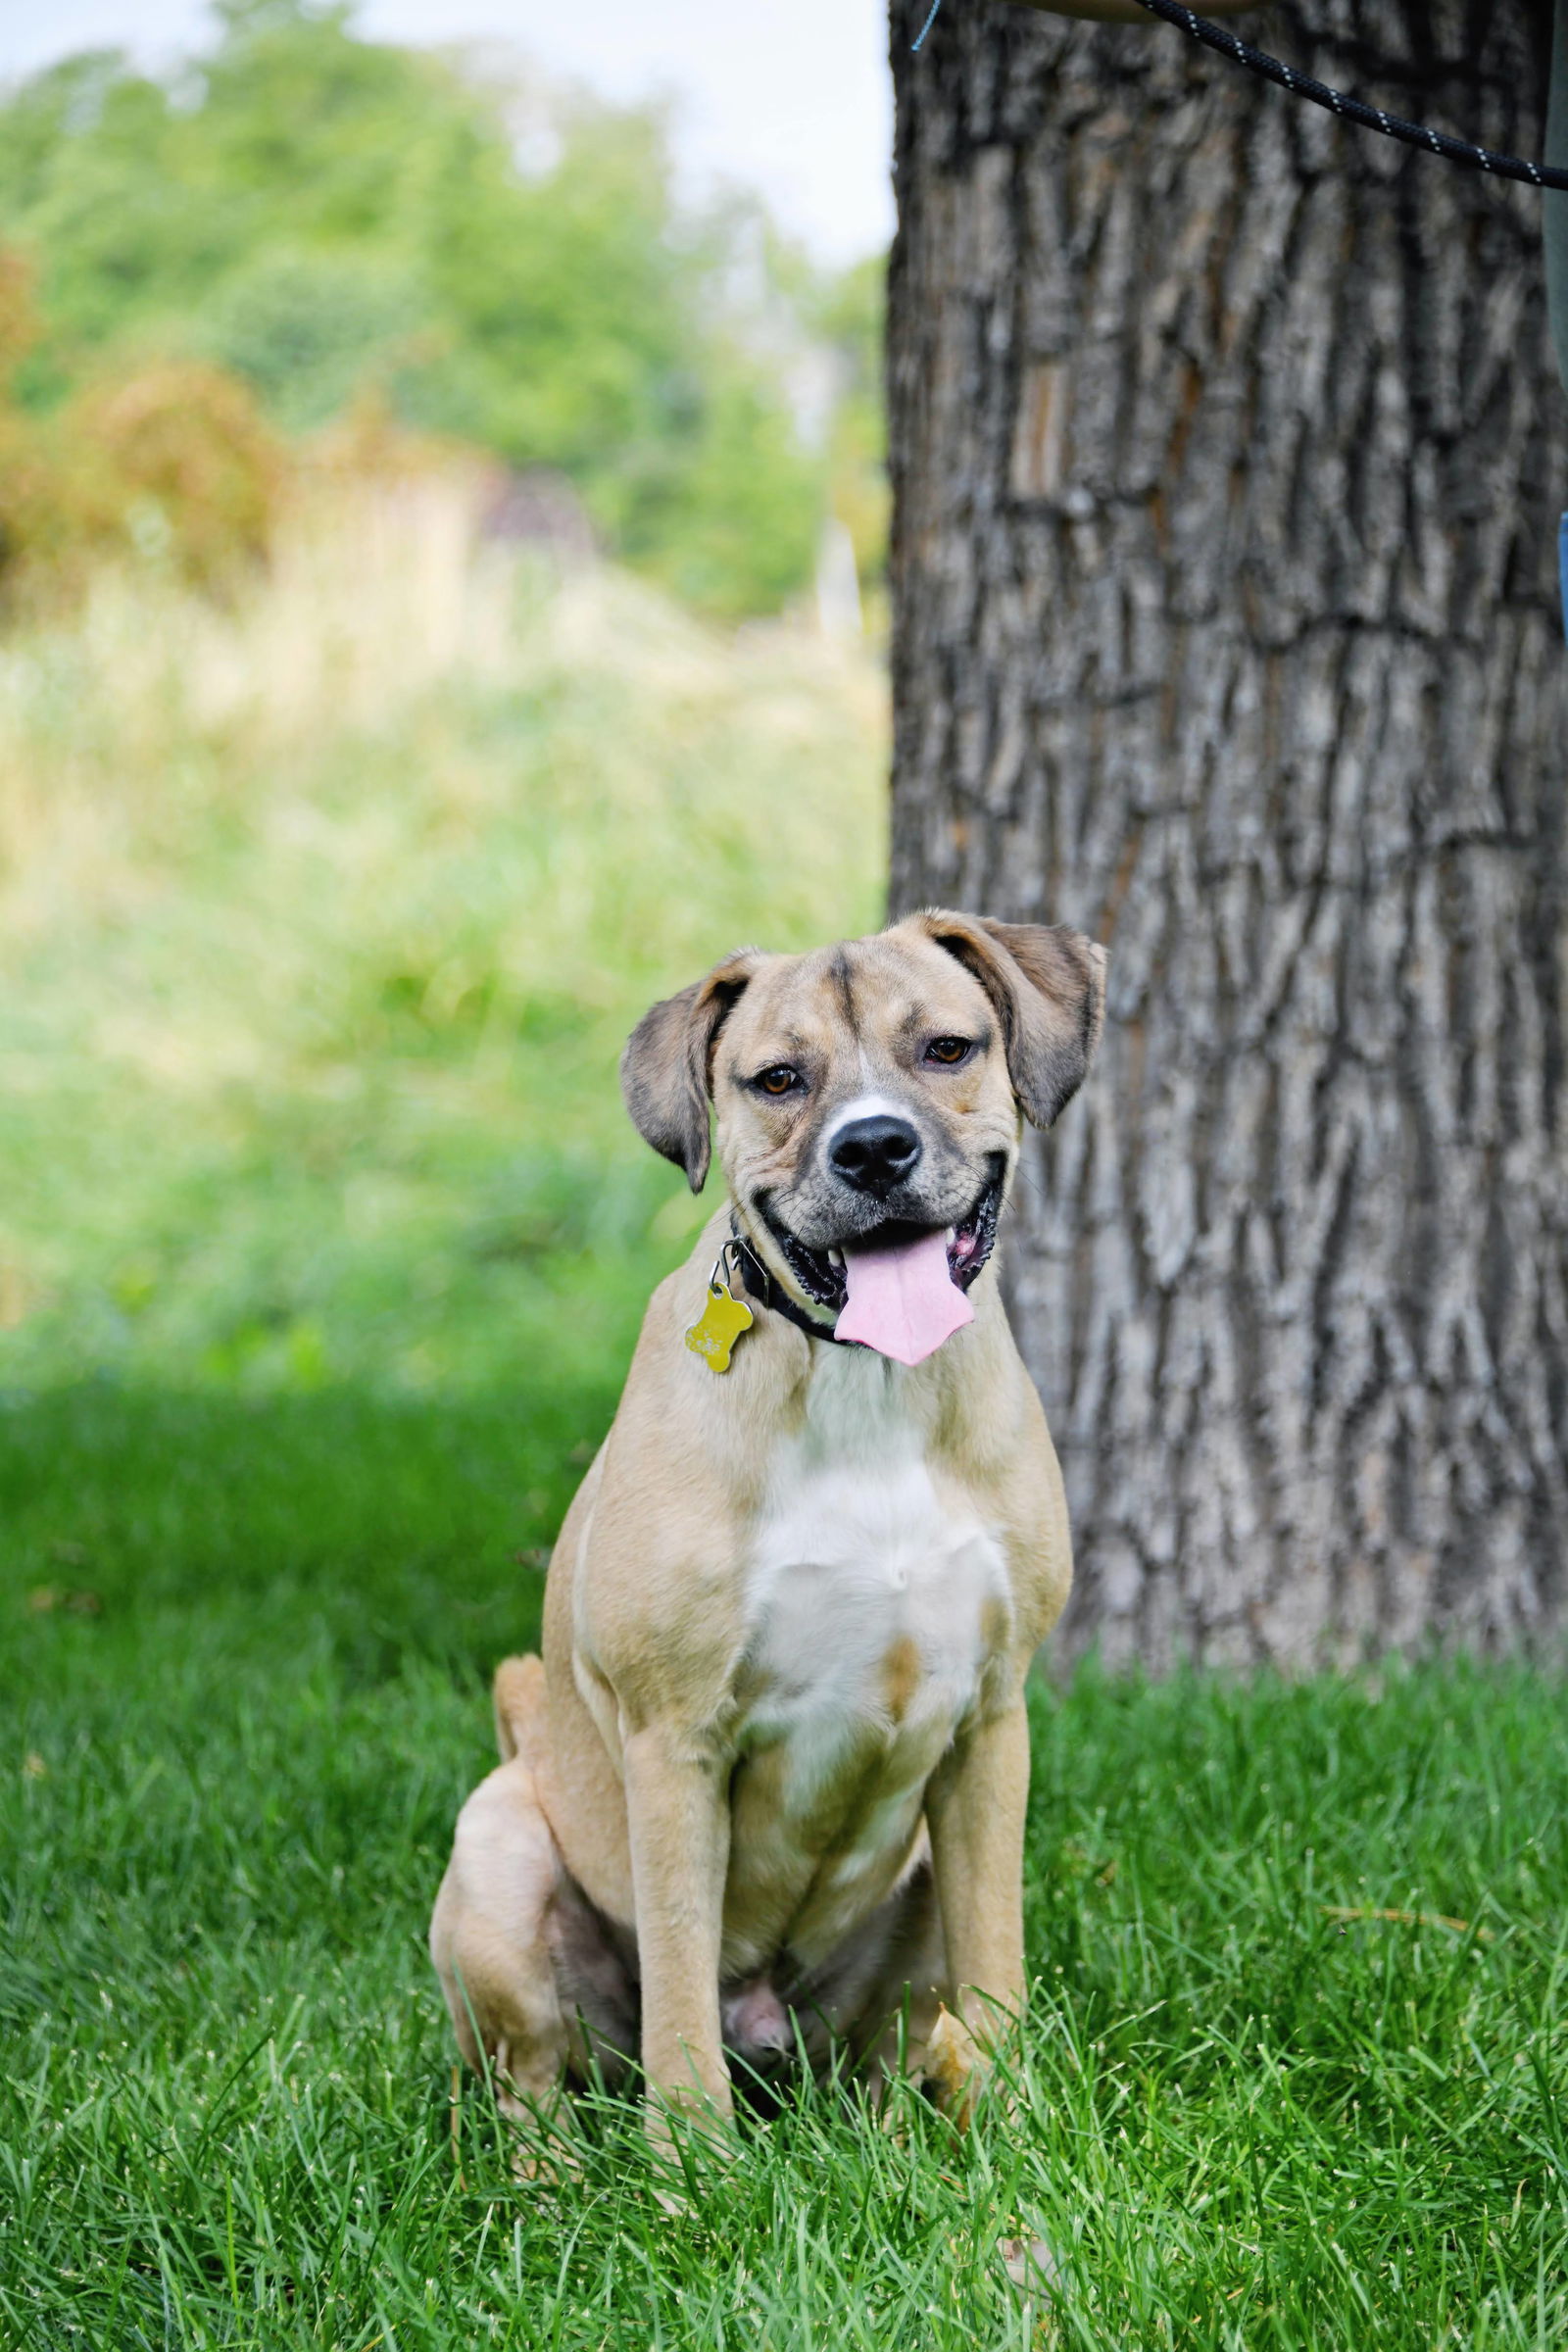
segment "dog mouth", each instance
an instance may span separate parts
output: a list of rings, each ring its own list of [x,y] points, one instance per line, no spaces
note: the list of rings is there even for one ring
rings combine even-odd
[[[906,1219],[889,1218],[869,1231],[847,1237],[844,1245],[814,1248],[805,1243],[763,1201],[758,1202],[761,1218],[802,1292],[814,1304],[838,1314],[850,1298],[845,1248],[856,1253],[898,1252],[944,1230],[949,1280],[960,1293],[967,1293],[986,1265],[995,1246],[1004,1193],[1004,1171],[999,1171],[987,1180],[965,1217],[945,1229]]]

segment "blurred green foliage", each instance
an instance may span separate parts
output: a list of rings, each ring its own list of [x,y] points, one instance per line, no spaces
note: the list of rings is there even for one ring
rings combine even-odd
[[[510,466],[557,467],[575,484],[602,535],[626,559],[717,616],[774,610],[808,581],[830,499],[841,506],[868,569],[878,561],[876,395],[862,364],[877,296],[871,271],[826,280],[783,245],[755,202],[738,197],[697,216],[677,202],[663,116],[549,90],[492,57],[443,56],[361,38],[347,9],[288,0],[220,0],[211,51],[160,79],[112,50],[73,57],[0,98],[0,235],[34,270],[40,327],[15,377],[18,401],[34,414],[59,409],[86,385],[172,358],[215,362],[243,377],[285,431],[309,430],[371,392],[405,424],[484,447]]]
[[[617,1054],[640,1012],[742,941],[797,948],[878,921],[884,858],[883,686],[868,657],[787,623],[719,636],[647,585],[599,565],[560,581],[479,534],[462,477],[360,485],[295,518],[267,570],[228,605],[190,592],[152,550],[130,572],[105,572],[71,617],[10,634],[0,664],[0,1392],[102,1375],[245,1396],[320,1394],[346,1382],[397,1396],[487,1392],[586,1398],[573,1440],[612,1394],[649,1292],[713,1210],[637,1137],[619,1102]]]

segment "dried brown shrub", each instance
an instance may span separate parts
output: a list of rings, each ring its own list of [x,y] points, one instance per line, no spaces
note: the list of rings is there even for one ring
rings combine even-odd
[[[18,368],[38,333],[31,268],[21,254],[0,246],[0,589],[8,586],[27,556],[52,538],[59,490],[44,437],[36,423],[15,405],[12,389]]]
[[[244,383],[219,367],[189,360],[169,360],[146,367],[127,378],[98,385],[74,402],[60,419],[58,437],[74,537],[89,559],[130,551],[162,559],[192,584],[220,590],[264,562],[287,470],[286,455]]]

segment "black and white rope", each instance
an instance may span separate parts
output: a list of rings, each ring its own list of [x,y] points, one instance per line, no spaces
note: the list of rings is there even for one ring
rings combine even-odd
[[[1230,29],[1199,16],[1176,0],[1139,0],[1139,5],[1255,74],[1360,126],[1499,177],[1546,189],[1568,190],[1568,170],[1497,153],[1426,125],[1411,122],[1323,83],[1248,43]],[[943,3],[936,0],[913,46],[920,48]]]
[[[1542,188],[1568,189],[1568,170],[1500,154],[1425,125],[1408,122],[1316,80],[1248,43],[1226,27],[1199,16],[1176,0],[1138,0],[1150,12],[1263,78],[1356,124],[1497,176]]]

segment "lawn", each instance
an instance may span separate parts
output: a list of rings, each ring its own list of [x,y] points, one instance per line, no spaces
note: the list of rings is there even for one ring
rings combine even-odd
[[[241,1405],[103,1385],[14,1403],[0,1420],[6,1751],[0,2333],[19,2346],[651,2347],[997,2346],[1559,2346],[1568,2328],[1568,2078],[1562,2018],[1568,1786],[1558,1690],[1533,1674],[1458,1667],[1296,1686],[1078,1681],[1036,1692],[1028,1948],[1038,1984],[1017,2105],[959,2138],[912,2099],[889,2132],[839,2096],[813,2095],[750,2133],[728,2171],[702,2170],[675,2217],[630,2115],[597,2114],[582,2134],[582,2175],[560,2188],[518,2186],[475,2084],[451,2109],[451,2040],[421,1940],[456,1804],[488,1762],[487,1665],[536,1625],[540,1579],[530,1557],[608,1395],[390,1406],[345,1391]],[[1054,2284],[1026,2309],[998,2250],[1019,2236],[1050,2247]]]
[[[693,1208],[617,1111],[615,1047],[643,1004],[747,935],[785,945],[875,919],[880,866],[881,703],[872,665],[786,628],[720,641],[611,574],[550,587],[427,529],[364,517],[351,546],[303,544],[249,606],[219,613],[149,581],[108,586],[80,620],[0,644],[0,2341],[43,2352],[226,2347],[758,2347],[1559,2345],[1568,2335],[1568,2080],[1561,1999],[1568,1937],[1568,1772],[1558,1682],[1540,1671],[1436,1665],[1348,1681],[1040,1684],[1027,1887],[1034,2002],[1012,2094],[960,2138],[913,2096],[880,2126],[840,2089],[810,2094],[672,2186],[625,2109],[592,2105],[564,2186],[519,2186],[478,2085],[453,2100],[450,2035],[421,1942],[457,1802],[489,1762],[488,1670],[537,1629],[542,1551],[612,1406],[648,1285],[686,1244]],[[1042,2248],[1022,2291],[1004,2266],[1005,2240]]]

